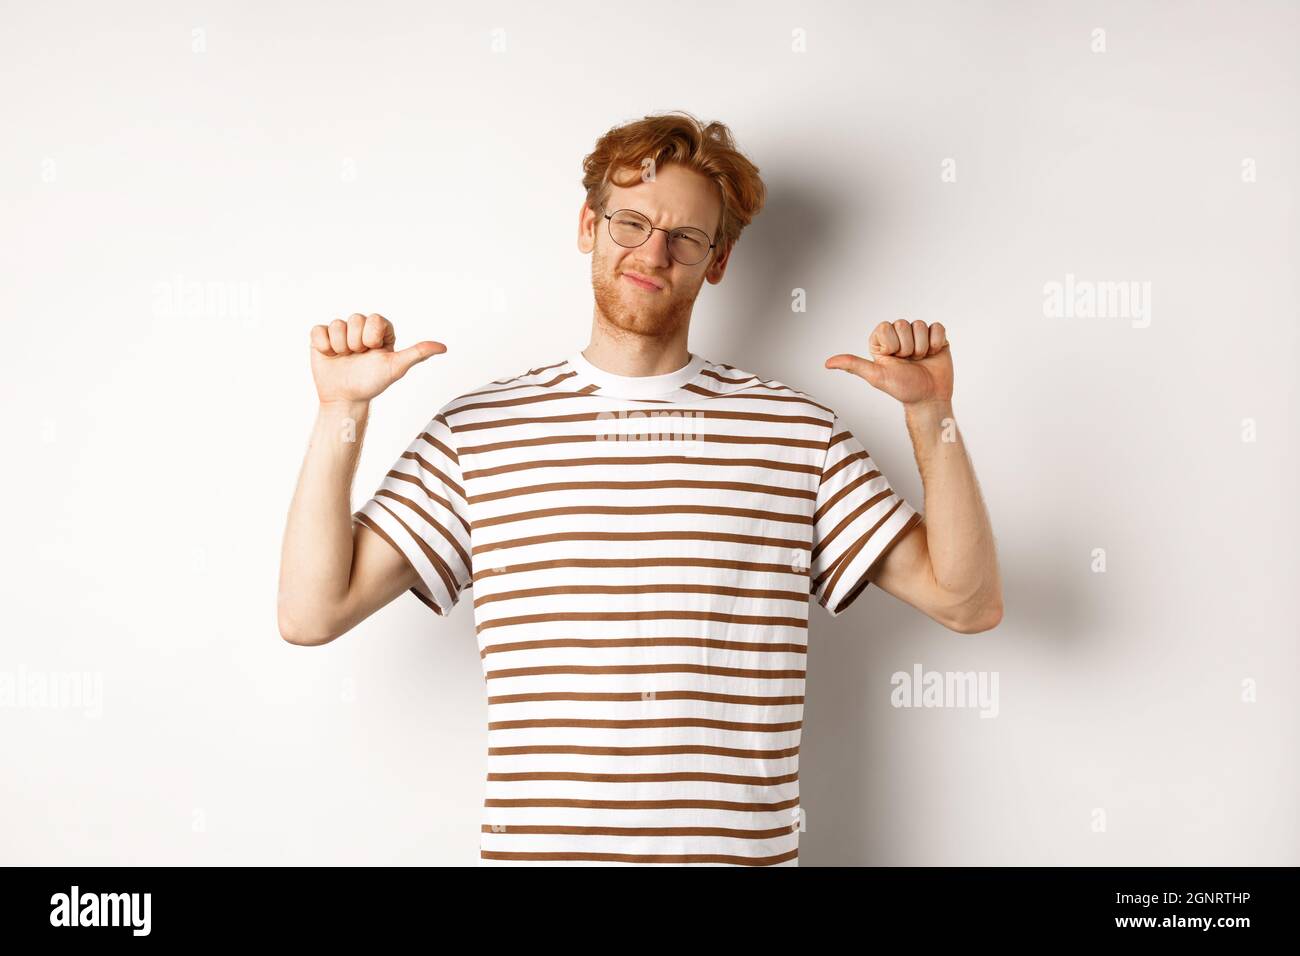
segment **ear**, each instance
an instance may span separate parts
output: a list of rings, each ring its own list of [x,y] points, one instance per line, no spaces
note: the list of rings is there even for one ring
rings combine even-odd
[[[716,256],[707,269],[705,277],[709,283],[716,284],[721,281],[728,265],[730,256],[735,244],[734,241],[729,244]]]
[[[580,207],[577,244],[578,250],[584,254],[591,253],[594,249],[596,228],[601,218],[587,205],[585,199]]]

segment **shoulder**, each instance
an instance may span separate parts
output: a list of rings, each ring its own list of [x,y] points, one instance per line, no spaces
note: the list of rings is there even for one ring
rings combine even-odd
[[[492,410],[508,409],[512,406],[536,401],[538,396],[558,393],[563,390],[563,382],[573,374],[566,359],[560,359],[485,382],[445,402],[435,415],[454,426],[456,420],[475,419]]]
[[[767,377],[727,363],[707,362],[701,374],[707,388],[719,397],[751,399],[783,407],[784,414],[800,414],[824,420],[828,425],[835,420],[836,414],[834,410],[811,393],[779,379]]]

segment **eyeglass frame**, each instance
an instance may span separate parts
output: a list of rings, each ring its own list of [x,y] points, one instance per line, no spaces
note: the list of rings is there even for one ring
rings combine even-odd
[[[612,241],[624,248],[639,248],[648,242],[654,231],[664,231],[668,234],[670,239],[673,232],[682,229],[695,229],[711,240],[707,248],[705,256],[693,263],[688,264],[676,259],[668,248],[669,254],[673,261],[690,268],[705,262],[709,257],[709,253],[717,246],[716,237],[710,237],[703,230],[693,226],[677,226],[670,229],[649,225],[650,230],[643,241],[635,246],[627,246],[621,243],[612,234],[612,217],[620,212],[632,212],[649,222],[649,217],[637,210],[627,207],[616,209],[614,213],[602,212],[603,218],[607,219],[607,227]]]

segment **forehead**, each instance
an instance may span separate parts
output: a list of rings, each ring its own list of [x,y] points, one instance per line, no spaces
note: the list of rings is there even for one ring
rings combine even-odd
[[[714,183],[703,175],[676,164],[667,164],[656,168],[654,181],[638,181],[628,188],[611,184],[607,211],[629,208],[642,212],[656,225],[695,226],[712,234],[717,228],[721,214],[721,200]]]

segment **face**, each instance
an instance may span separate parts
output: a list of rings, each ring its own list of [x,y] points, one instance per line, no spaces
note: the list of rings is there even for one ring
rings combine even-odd
[[[721,200],[713,183],[704,176],[674,164],[657,167],[654,181],[639,181],[627,189],[612,185],[606,210],[591,210],[584,204],[581,211],[578,245],[581,252],[591,252],[592,282],[596,308],[603,321],[616,328],[636,334],[663,337],[674,335],[688,325],[694,302],[705,280],[715,284],[723,277],[730,251],[715,247],[703,261],[692,266],[681,265],[668,254],[668,233],[656,229],[643,245],[633,248],[622,247],[612,239],[604,213],[629,208],[644,214],[656,228],[666,229],[693,226],[715,237],[721,214]],[[633,275],[649,280],[650,287],[634,279]]]

